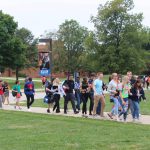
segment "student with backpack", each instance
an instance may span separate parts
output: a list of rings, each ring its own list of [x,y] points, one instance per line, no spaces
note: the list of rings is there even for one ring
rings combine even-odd
[[[22,110],[21,109],[20,104],[19,104],[21,96],[21,89],[19,80],[18,79],[15,83],[15,85],[13,87],[12,92],[16,93],[14,95],[16,98],[16,103],[14,107],[16,110],[18,106],[18,109]]]
[[[27,108],[29,112],[30,110],[30,108],[34,101],[34,96],[35,92],[34,88],[34,84],[32,80],[32,78],[29,78],[27,82],[25,83],[24,88],[24,92],[27,98]]]

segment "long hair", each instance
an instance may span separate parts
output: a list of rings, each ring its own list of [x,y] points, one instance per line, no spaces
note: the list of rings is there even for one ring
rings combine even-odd
[[[136,82],[135,82],[133,87],[137,89],[142,89],[141,80],[139,79],[137,79]],[[140,83],[140,85],[137,84]]]

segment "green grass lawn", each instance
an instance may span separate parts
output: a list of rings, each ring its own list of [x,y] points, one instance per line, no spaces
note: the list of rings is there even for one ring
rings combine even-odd
[[[133,150],[150,150],[150,141],[149,143],[150,136],[149,132],[150,130],[150,126],[146,125],[134,124],[132,123],[124,124],[116,122],[90,119],[78,118],[58,116],[39,114],[20,112],[8,111],[0,110],[0,116],[1,120],[0,127],[0,150]]]
[[[4,79],[2,80],[8,82],[9,85],[12,90],[13,85],[14,87],[15,81],[15,80],[8,79]],[[35,89],[41,89],[42,87],[42,83],[40,82],[38,82],[34,81]],[[24,87],[24,80],[20,80],[21,89],[25,88]]]
[[[150,115],[150,91],[145,91],[146,97],[147,97],[147,101],[146,102],[142,101],[141,100],[140,106],[141,114]],[[47,104],[43,103],[43,99],[39,99],[35,100],[35,101],[33,105],[33,107],[43,107],[47,108]],[[108,93],[105,97],[106,101],[106,104],[105,111],[108,112],[111,110],[113,103],[110,103],[109,97]],[[64,100],[65,99],[61,98],[60,103],[60,107],[63,108],[64,106]],[[68,107],[69,109],[73,108],[71,106],[71,104],[69,101]],[[26,102],[21,104],[22,106],[26,106]],[[87,108],[89,108],[89,99],[88,101]],[[81,107],[82,109],[82,105],[81,103]]]

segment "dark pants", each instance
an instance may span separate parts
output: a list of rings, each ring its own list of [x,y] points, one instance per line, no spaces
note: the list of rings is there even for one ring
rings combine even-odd
[[[89,92],[88,97],[90,100],[89,113],[90,114],[92,114],[94,103],[94,93],[90,93]]]
[[[33,94],[31,95],[26,95],[27,99],[27,108],[29,109],[32,104],[33,104],[34,100],[34,95]]]
[[[149,82],[146,82],[147,88],[147,90],[149,86]]]
[[[87,114],[87,105],[88,97],[88,93],[83,93],[82,92],[81,97],[83,103],[82,110],[82,114]]]
[[[96,112],[97,115],[100,115],[101,111],[101,102],[99,100],[98,106]]]
[[[53,112],[56,108],[56,112],[60,112],[60,103],[59,105],[60,98],[60,94],[54,94],[54,98],[55,104],[53,108]]]
[[[66,93],[66,96],[64,96],[64,113],[67,113],[67,106],[69,101],[71,101],[72,107],[74,112],[76,112],[75,101],[75,95],[72,93]]]
[[[80,102],[81,104],[80,91],[78,90],[75,91],[75,96],[77,103],[76,107],[77,107],[78,110],[80,110]]]

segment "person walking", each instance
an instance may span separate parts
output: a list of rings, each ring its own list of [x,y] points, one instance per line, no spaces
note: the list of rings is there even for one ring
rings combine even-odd
[[[65,92],[64,99],[64,114],[67,114],[67,109],[68,107],[67,106],[69,101],[71,101],[72,106],[74,113],[75,114],[79,113],[76,109],[75,103],[75,99],[74,88],[75,87],[74,84],[73,76],[70,76],[70,80],[69,78],[66,80],[65,81],[63,84],[63,88]]]
[[[16,93],[16,97],[15,95],[16,99],[16,103],[14,107],[16,110],[18,106],[18,109],[22,110],[21,109],[19,101],[20,103],[21,93],[20,81],[18,79],[15,83],[15,85],[13,87],[12,91]]]
[[[121,86],[121,96],[120,94],[121,98],[122,101],[121,102],[122,109],[119,115],[119,119],[123,114],[123,119],[126,123],[128,108],[128,99],[130,92],[131,87],[129,83],[130,81],[129,82],[129,77],[128,76],[124,76],[122,80],[122,82],[120,86]]]
[[[53,78],[51,82],[47,82],[46,86],[45,84],[45,88],[46,96],[44,96],[48,99],[47,103],[48,105],[47,113],[50,113],[51,112],[50,109],[53,105],[54,101],[54,92],[58,91],[56,90],[58,89],[53,90],[53,81],[56,79],[54,79]]]
[[[29,77],[28,81],[25,83],[24,88],[24,92],[27,98],[27,108],[29,112],[30,110],[30,108],[34,101],[34,97],[35,93],[34,84],[31,77]]]
[[[83,103],[82,110],[82,116],[88,117],[86,116],[87,114],[87,104],[89,92],[88,85],[88,81],[86,77],[84,77],[82,82],[81,85],[81,90],[80,88],[81,92],[81,99]]]
[[[4,89],[2,80],[0,80],[0,110],[2,108],[3,98],[4,93]]]
[[[89,113],[89,115],[92,115],[93,108],[94,102],[94,95],[93,84],[95,76],[95,75],[93,72],[90,76],[89,81],[88,79],[88,84],[89,92],[88,97],[90,100]]]
[[[59,78],[56,78],[53,82],[53,84],[52,89],[55,90],[57,90],[53,93],[53,97],[55,104],[53,108],[53,110],[54,112],[56,108],[56,113],[60,113],[60,104],[59,103],[60,99],[60,95],[61,91],[60,82]]]
[[[133,87],[132,87],[130,91],[130,95],[132,102],[133,111],[132,114],[133,122],[137,121],[138,123],[139,121],[140,106],[139,105],[140,97],[144,95],[141,94],[143,94],[142,90],[143,92],[141,81],[139,78],[135,83]]]
[[[78,110],[79,112],[80,110],[81,99],[80,86],[81,86],[80,83],[80,77],[77,77],[75,84],[75,96],[77,103],[76,107]]]
[[[93,85],[94,93],[94,103],[93,112],[93,116],[97,115],[96,114],[97,107],[100,100],[101,105],[101,109],[100,116],[103,117],[104,117],[104,113],[105,103],[105,99],[103,93],[103,80],[102,82],[103,77],[103,73],[101,72],[100,71],[97,75],[97,78],[94,82],[94,87]]]
[[[9,105],[9,90],[10,88],[7,82],[4,82],[4,104]]]
[[[114,105],[110,113],[108,113],[108,116],[112,119],[113,119],[113,115],[114,115],[116,120],[118,121],[119,120],[118,117],[118,112],[120,105],[119,100],[120,102],[120,97],[119,84],[120,84],[118,80],[118,76],[117,73],[113,73],[112,75],[112,79],[109,83],[108,87],[108,91],[110,94],[110,101],[114,103]]]

